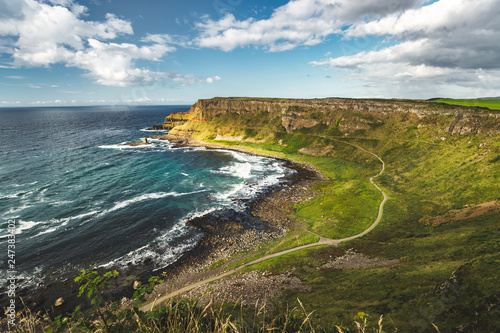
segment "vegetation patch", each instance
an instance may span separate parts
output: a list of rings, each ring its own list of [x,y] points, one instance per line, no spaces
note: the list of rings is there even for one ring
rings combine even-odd
[[[433,102],[443,103],[455,105],[466,106],[471,106],[482,107],[491,109],[500,110],[500,99],[435,99],[437,100],[433,100]]]

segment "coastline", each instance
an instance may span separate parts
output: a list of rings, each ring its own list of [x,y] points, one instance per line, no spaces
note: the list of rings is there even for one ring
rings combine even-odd
[[[292,211],[294,205],[315,195],[310,192],[311,186],[318,182],[327,180],[326,176],[310,165],[275,156],[250,152],[240,148],[228,147],[222,145],[190,140],[179,144],[180,147],[204,147],[208,149],[219,149],[236,151],[252,155],[262,156],[277,159],[285,162],[285,166],[296,171],[279,183],[249,202],[246,213],[228,213],[220,215],[211,213],[188,221],[189,225],[204,230],[206,234],[202,241],[194,248],[187,252],[178,260],[164,270],[167,274],[164,283],[156,287],[149,300],[180,288],[185,285],[203,280],[217,275],[236,260],[230,258],[239,252],[257,249],[263,244],[286,235],[293,223],[288,217]],[[217,263],[221,264],[217,268],[206,270],[211,266]],[[242,227],[246,222],[249,228]]]
[[[242,152],[246,154],[263,156],[283,161],[286,167],[296,171],[246,203],[247,209],[243,212],[238,212],[228,209],[220,209],[202,216],[191,219],[185,223],[202,231],[204,235],[197,245],[183,254],[178,260],[161,270],[154,270],[151,262],[144,262],[138,265],[132,265],[121,271],[119,277],[111,282],[110,289],[104,296],[104,301],[113,301],[131,297],[134,291],[132,287],[134,281],[147,282],[148,278],[155,275],[166,274],[165,282],[157,287],[155,292],[151,297],[176,289],[184,285],[217,275],[227,265],[222,265],[215,269],[207,270],[210,266],[223,261],[228,262],[235,253],[257,249],[260,245],[284,236],[293,222],[288,219],[294,204],[311,197],[310,188],[316,182],[326,180],[326,177],[310,165],[293,161],[275,156],[249,152],[239,148],[190,140],[186,142],[178,142],[177,148],[194,147]],[[50,314],[54,316],[71,312],[79,303],[84,308],[89,305],[85,299],[77,297],[79,285],[74,282],[74,276],[63,280],[52,277],[55,281],[40,285],[34,290],[24,289],[18,292],[26,304],[33,312],[51,310]],[[62,306],[54,307],[54,301],[62,296],[65,301]],[[115,266],[105,268],[93,268],[101,273],[115,269]]]

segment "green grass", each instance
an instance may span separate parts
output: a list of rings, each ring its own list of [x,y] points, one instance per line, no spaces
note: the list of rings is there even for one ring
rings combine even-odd
[[[351,180],[336,181],[318,186],[319,196],[311,200],[297,205],[297,212],[293,215],[301,221],[306,224],[308,230],[312,231],[320,235],[331,238],[343,238],[355,235],[360,233],[369,227],[374,221],[377,215],[379,204],[383,197],[369,182],[358,179],[349,179]],[[353,198],[357,198],[354,202]]]
[[[496,110],[500,110],[500,99],[439,99],[437,100],[433,100],[434,102],[465,106],[475,106],[488,108]]]
[[[282,273],[294,267],[294,274],[313,289],[310,293],[289,293],[285,301],[290,304],[299,297],[306,308],[314,309],[313,321],[326,328],[332,322],[346,322],[360,311],[368,312],[375,318],[383,314],[386,318],[390,317],[399,329],[406,331],[414,331],[422,325],[429,329],[432,320],[444,332],[457,323],[465,323],[474,317],[474,313],[463,311],[458,315],[452,315],[456,307],[471,308],[481,303],[490,296],[500,292],[500,287],[498,274],[491,274],[500,261],[500,239],[498,235],[500,212],[459,222],[441,225],[437,227],[425,227],[417,226],[416,230],[407,230],[407,237],[391,238],[391,243],[385,243],[386,236],[382,230],[366,236],[368,238],[350,243],[341,248],[321,247],[304,250],[258,264],[255,269],[277,273]],[[341,254],[347,247],[369,256],[401,260],[398,265],[371,269],[353,270],[316,269],[325,262]],[[464,267],[457,276],[457,285],[448,286],[440,295],[434,291],[460,267]],[[492,320],[498,311],[483,315],[485,320]],[[431,307],[439,302],[439,309]]]
[[[318,193],[317,197],[297,205],[292,218],[319,235],[338,238],[356,234],[365,229],[374,221],[382,196],[367,180],[380,171],[380,162],[372,156],[346,143],[357,145],[377,154],[386,162],[386,172],[375,180],[391,199],[385,205],[383,218],[375,230],[362,238],[337,247],[315,247],[270,260],[249,268],[281,273],[295,269],[294,274],[313,289],[311,293],[298,294],[290,292],[283,304],[291,304],[299,297],[308,309],[314,310],[314,321],[326,328],[333,322],[348,322],[359,311],[370,313],[374,321],[381,314],[392,320],[401,331],[432,331],[431,322],[436,323],[442,332],[480,319],[486,325],[495,325],[498,307],[474,317],[477,309],[496,302],[500,296],[498,265],[500,261],[499,213],[490,213],[475,218],[433,227],[419,223],[422,218],[444,214],[449,210],[500,198],[500,141],[497,136],[473,135],[453,136],[446,131],[455,120],[453,116],[440,115],[388,117],[370,128],[343,135],[334,116],[331,126],[322,125],[286,133],[269,113],[265,129],[247,128],[247,139],[263,138],[264,142],[224,142],[229,146],[239,146],[254,152],[273,155],[311,164],[326,175],[331,181],[318,184],[311,190]],[[399,265],[366,270],[348,270],[344,271],[316,269],[332,257],[341,256],[348,247],[368,256],[400,260]],[[298,152],[303,148],[329,147],[330,151],[324,156],[313,156]],[[460,285],[437,292],[456,270],[460,278]],[[294,237],[307,237],[296,230],[297,234],[285,240],[280,249],[294,245]],[[251,123],[251,116],[247,114],[245,120],[238,120],[239,132]],[[202,137],[214,132],[216,127],[209,123],[200,132]],[[349,123],[348,114],[341,124]],[[486,326],[481,331],[491,331],[491,327]],[[372,120],[362,113],[360,118]],[[276,247],[278,242],[268,245]]]
[[[250,251],[243,252],[236,255],[235,258],[239,257],[248,256],[244,259],[226,268],[228,270],[236,268],[262,257],[285,250],[299,246],[318,242],[319,238],[303,230],[299,229],[292,229],[287,235],[279,239],[274,240],[266,244],[263,244],[259,249]]]
[[[322,236],[333,238],[344,238],[358,234],[370,226],[374,221],[377,215],[382,196],[369,182],[369,178],[381,170],[380,162],[371,156],[347,144],[335,141],[328,142],[328,144],[336,146],[338,155],[348,155],[352,158],[359,157],[352,162],[329,156],[310,156],[302,154],[285,152],[286,147],[273,144],[262,144],[247,142],[243,143],[222,141],[226,146],[238,146],[247,148],[251,152],[266,154],[271,154],[301,162],[305,162],[313,165],[331,179],[331,182],[319,184],[313,190],[320,195],[309,201],[296,205],[296,213],[292,216],[306,225],[307,229]]]

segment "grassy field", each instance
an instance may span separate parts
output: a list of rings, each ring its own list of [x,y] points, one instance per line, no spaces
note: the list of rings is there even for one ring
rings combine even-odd
[[[475,106],[488,108],[498,110],[500,110],[500,99],[436,99],[438,100],[433,100],[433,102],[443,103],[455,105],[468,106]]]
[[[386,162],[386,172],[375,181],[389,196],[381,223],[371,233],[360,239],[343,244],[339,247],[317,247],[273,259],[250,268],[280,273],[290,271],[313,289],[310,293],[290,293],[282,301],[281,309],[296,305],[296,298],[300,299],[308,310],[314,311],[313,321],[331,331],[334,323],[350,322],[359,311],[369,313],[373,322],[384,314],[386,326],[392,322],[402,332],[436,332],[431,324],[435,323],[443,333],[460,325],[472,325],[468,331],[483,332],[499,327],[500,275],[497,268],[500,261],[500,213],[492,211],[480,216],[456,222],[433,226],[421,221],[469,205],[500,199],[500,141],[497,136],[471,135],[453,136],[446,131],[454,121],[454,117],[432,115],[421,118],[406,115],[388,118],[347,135],[339,131],[339,124],[349,124],[349,115],[344,115],[344,120],[288,132],[284,131],[278,118],[267,112],[238,116],[224,113],[205,124],[195,124],[199,139],[214,142],[215,133],[243,136],[243,141],[221,142],[229,146],[239,146],[250,151],[282,157],[309,163],[325,174],[330,180],[311,189],[319,194],[314,199],[298,204],[290,218],[309,230],[327,237],[339,238],[357,234],[374,222],[382,196],[369,182],[369,178],[380,171],[380,161],[350,144],[359,146],[380,156]],[[370,258],[398,260],[396,265],[378,268],[343,270],[321,268],[324,263],[344,254],[349,249]],[[266,245],[262,253],[253,253],[245,263],[271,251],[316,241],[297,228],[286,239]]]
[[[278,257],[244,269],[266,271],[276,274],[289,272],[311,288],[310,292],[286,291],[283,297],[273,301],[274,311],[268,318],[279,318],[291,308],[304,306],[312,314],[310,320],[327,332],[339,332],[334,325],[351,326],[353,332],[359,332],[352,323],[360,311],[369,314],[368,321],[375,323],[384,315],[384,332],[436,332],[435,325],[443,332],[496,332],[500,324],[500,208],[493,208],[480,215],[434,225],[425,222],[438,215],[450,216],[449,211],[481,203],[500,200],[500,140],[498,134],[485,135],[481,134],[451,135],[449,129],[456,119],[450,114],[418,116],[403,112],[376,119],[369,114],[347,112],[339,116],[334,114],[328,125],[323,124],[287,132],[282,125],[281,114],[262,112],[239,114],[224,112],[206,123],[190,122],[181,127],[197,132],[196,139],[244,149],[249,151],[309,163],[328,177],[328,181],[318,183],[309,190],[313,199],[297,204],[289,215],[293,226],[286,236],[263,245],[260,249],[237,254],[233,259],[241,260],[226,269],[235,268],[263,256],[301,245],[315,243],[319,239],[305,230],[330,238],[340,238],[356,235],[370,226],[376,218],[382,196],[368,181],[381,170],[381,163],[377,158],[356,146],[378,155],[385,163],[385,172],[374,180],[389,195],[382,220],[373,231],[363,237],[337,246],[319,246]],[[355,253],[359,256],[380,260],[381,264],[376,267],[353,266],[349,269],[330,268],[324,265],[348,253]],[[461,105],[500,108],[500,100],[443,100],[452,103],[481,103]],[[243,137],[243,141],[214,141],[217,134]],[[256,309],[242,309],[251,318]],[[359,125],[355,130],[344,129],[351,123]],[[218,262],[212,268],[219,267],[227,262]],[[231,309],[231,303],[223,306]]]

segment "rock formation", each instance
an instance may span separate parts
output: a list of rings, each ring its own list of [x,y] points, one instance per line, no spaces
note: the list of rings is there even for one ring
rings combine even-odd
[[[420,125],[432,124],[440,126],[443,130],[453,135],[476,134],[494,135],[500,133],[500,111],[476,107],[463,107],[421,100],[401,100],[328,98],[322,99],[276,99],[254,98],[216,98],[208,100],[200,100],[192,106],[189,113],[192,117],[191,121],[197,121],[208,122],[218,116],[234,113],[241,116],[259,112],[266,112],[281,119],[282,126],[288,132],[303,128],[310,128],[322,123],[327,126],[336,125],[341,132],[350,133],[359,130],[372,128],[392,118],[418,121]]]

